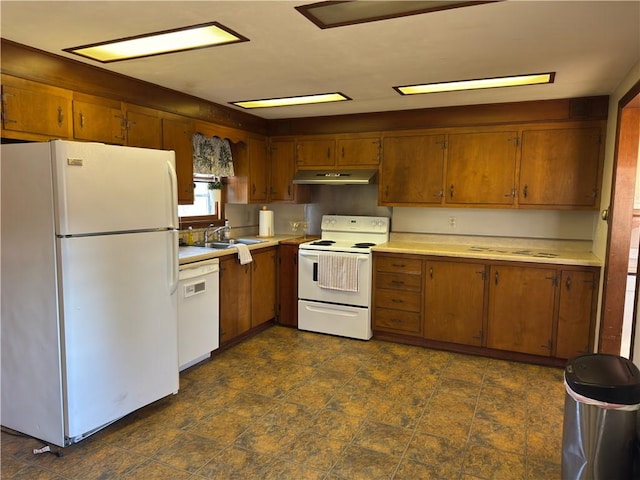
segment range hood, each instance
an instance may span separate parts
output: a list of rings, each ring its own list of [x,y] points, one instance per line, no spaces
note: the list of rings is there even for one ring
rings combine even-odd
[[[293,184],[314,184],[337,185],[360,184],[368,184],[375,183],[375,177],[377,173],[377,169],[366,169],[344,170],[298,170],[294,176]]]

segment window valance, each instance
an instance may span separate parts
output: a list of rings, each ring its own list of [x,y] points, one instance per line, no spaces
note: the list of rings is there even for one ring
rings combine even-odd
[[[223,177],[234,176],[234,172],[231,145],[228,139],[217,137],[208,137],[200,133],[195,133],[192,140],[193,144],[193,158],[194,174],[211,175],[218,177]]]

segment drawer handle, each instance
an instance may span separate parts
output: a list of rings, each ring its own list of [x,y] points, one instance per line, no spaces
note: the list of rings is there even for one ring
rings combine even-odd
[[[401,300],[397,299],[392,299],[392,303],[399,304],[405,303]]]
[[[404,285],[405,283],[404,281],[398,280],[391,280],[391,282],[389,283],[396,285]]]
[[[405,266],[405,264],[394,264],[396,263],[392,264],[393,267],[400,268],[404,268]]]

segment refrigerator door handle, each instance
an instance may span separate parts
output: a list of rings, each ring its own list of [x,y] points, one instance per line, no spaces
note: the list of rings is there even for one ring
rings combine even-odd
[[[178,288],[179,272],[178,230],[172,231],[171,242],[172,247],[168,251],[169,258],[168,259],[170,267],[171,277],[169,280],[169,291],[172,296]]]
[[[172,162],[168,162],[169,181],[171,193],[170,201],[171,219],[172,225],[169,225],[173,228],[178,228],[179,224],[177,208],[178,203],[177,194],[177,176],[175,168]]]

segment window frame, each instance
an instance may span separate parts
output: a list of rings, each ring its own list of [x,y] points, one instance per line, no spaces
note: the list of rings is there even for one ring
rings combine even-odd
[[[191,227],[195,229],[200,228],[205,228],[212,224],[215,226],[220,226],[224,225],[225,213],[224,207],[226,202],[227,181],[226,177],[222,177],[221,180],[222,185],[221,194],[221,199],[217,215],[187,216],[183,217],[179,217],[179,230],[185,230]],[[194,175],[193,182],[197,181]],[[202,178],[198,178],[198,181],[202,181]]]

